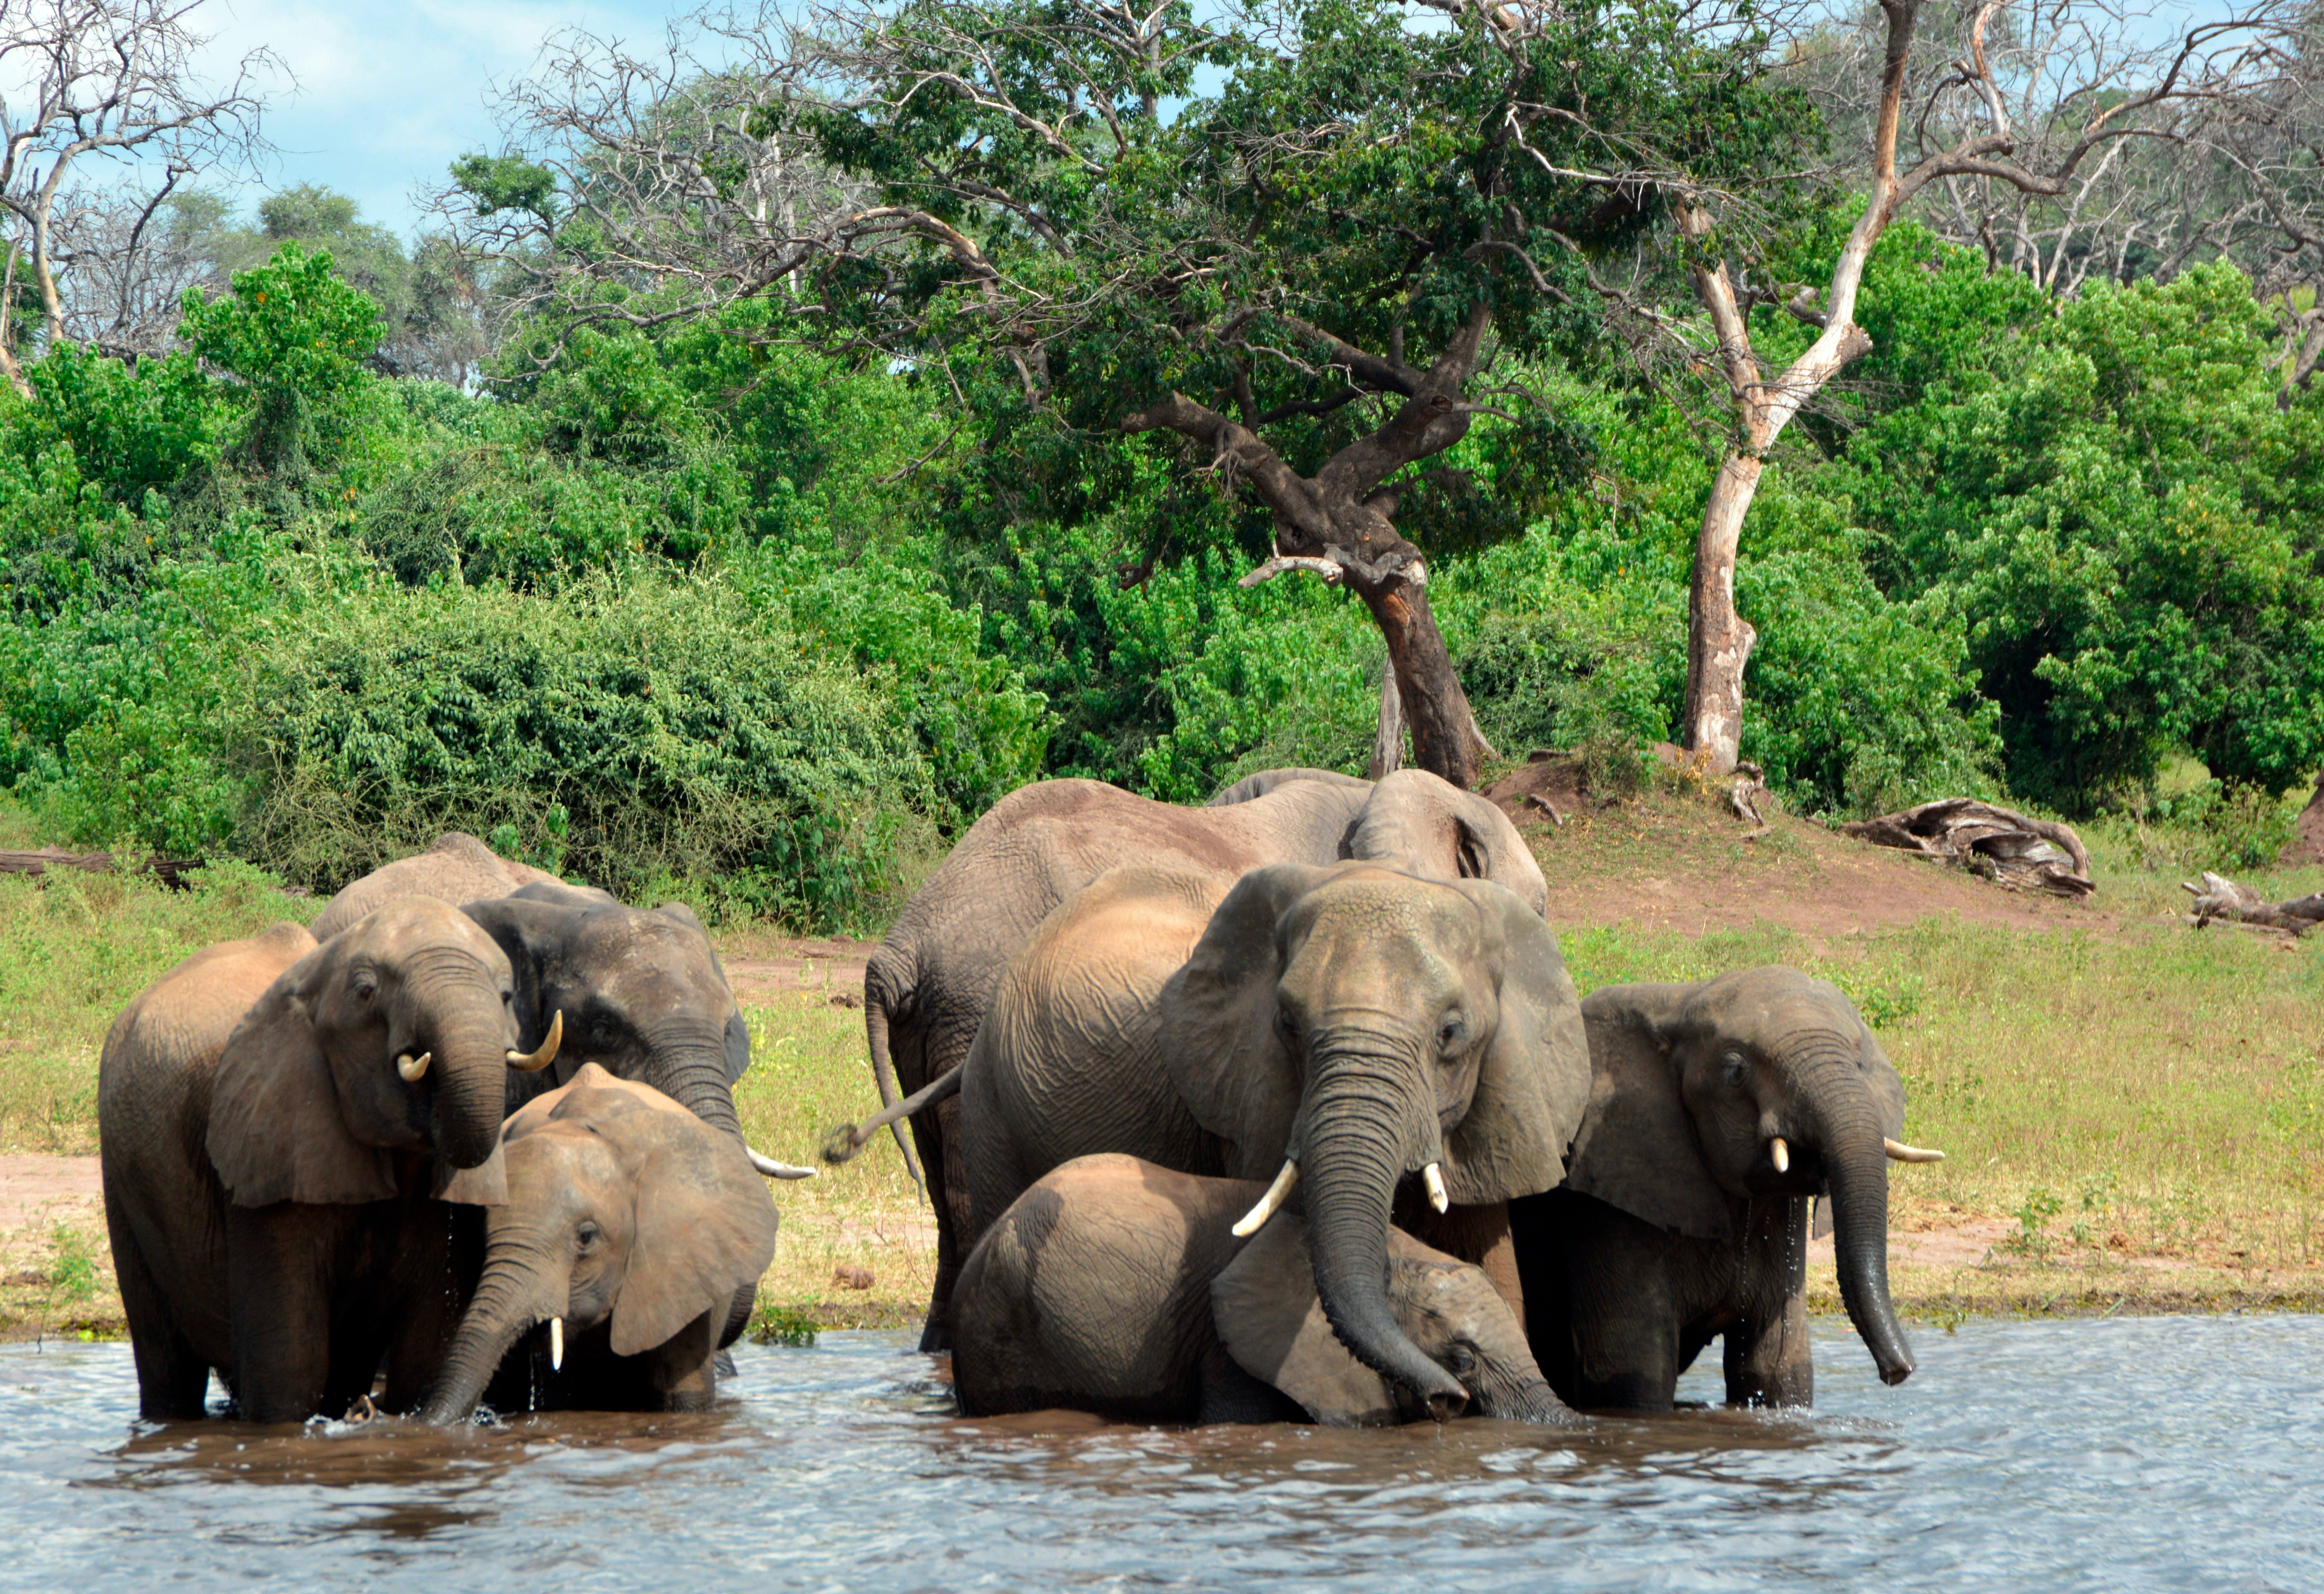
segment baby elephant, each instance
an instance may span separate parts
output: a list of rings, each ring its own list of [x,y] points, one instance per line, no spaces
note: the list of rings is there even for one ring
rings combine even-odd
[[[488,1390],[501,1407],[706,1410],[715,1395],[714,1356],[731,1301],[765,1272],[775,1250],[779,1216],[741,1141],[649,1087],[620,1080],[592,1062],[564,1086],[530,1101],[506,1122],[502,1139],[506,1201],[484,1208],[485,1248],[482,1273],[424,1414],[437,1423],[466,1420]],[[457,1178],[443,1197],[453,1201],[475,1199]],[[523,1354],[508,1353],[529,1337]]]
[[[1010,1207],[969,1255],[956,1294],[954,1384],[964,1412],[973,1416],[1065,1406],[1143,1423],[1311,1421],[1333,1425],[1380,1425],[1426,1415],[1426,1407],[1342,1349],[1319,1304],[1303,1219],[1283,1212],[1248,1241],[1231,1231],[1265,1192],[1260,1183],[1184,1175],[1123,1154],[1078,1157],[1039,1179]],[[1388,1297],[1403,1331],[1458,1379],[1481,1414],[1512,1420],[1549,1421],[1567,1414],[1535,1365],[1520,1324],[1483,1273],[1390,1229]]]

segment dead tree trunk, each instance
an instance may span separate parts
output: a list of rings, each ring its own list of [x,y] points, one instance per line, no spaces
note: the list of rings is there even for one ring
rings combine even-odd
[[[1242,424],[1180,394],[1120,422],[1124,432],[1171,430],[1209,449],[1213,459],[1258,492],[1276,515],[1276,555],[1241,579],[1244,588],[1296,570],[1346,587],[1363,601],[1386,642],[1402,718],[1411,734],[1414,764],[1464,789],[1473,785],[1489,747],[1480,732],[1427,599],[1425,559],[1394,526],[1397,493],[1388,479],[1409,465],[1449,448],[1467,431],[1473,409],[1461,401],[1462,389],[1477,363],[1490,315],[1481,305],[1434,363],[1424,371],[1367,354],[1304,323],[1298,329],[1331,348],[1333,363],[1350,375],[1352,395],[1364,391],[1400,395],[1405,401],[1380,428],[1342,449],[1311,477],[1296,475],[1256,431],[1288,413],[1314,412],[1308,404],[1259,413],[1240,381]]]

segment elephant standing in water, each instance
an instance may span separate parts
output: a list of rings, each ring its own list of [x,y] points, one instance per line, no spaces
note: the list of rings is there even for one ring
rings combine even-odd
[[[733,1298],[752,1293],[774,1256],[779,1216],[740,1144],[654,1089],[619,1080],[594,1063],[583,1066],[570,1082],[530,1102],[509,1119],[502,1135],[505,1200],[493,1181],[472,1193],[469,1174],[453,1179],[445,1200],[486,1200],[482,1269],[425,1411],[430,1422],[463,1421],[489,1389],[501,1407],[705,1410],[715,1393],[715,1353]],[[520,1340],[530,1340],[521,1358],[508,1358]]]
[[[1010,966],[960,1075],[960,1135],[972,1186],[972,1241],[1040,1177],[1078,1155],[1117,1151],[1188,1173],[1273,1180],[1253,1220],[1261,1224],[1297,1183],[1304,1189],[1316,1287],[1331,1327],[1359,1360],[1441,1409],[1459,1409],[1470,1392],[1403,1332],[1386,1291],[1391,1209],[1400,1183],[1413,1174],[1437,1212],[1470,1209],[1469,1240],[1443,1245],[1462,1261],[1502,1264],[1504,1293],[1517,1295],[1515,1269],[1500,1248],[1505,1201],[1555,1187],[1590,1086],[1589,1061],[1575,995],[1549,929],[1533,905],[1490,881],[1432,881],[1368,863],[1257,868],[1225,890],[1205,875],[1136,866],[1110,871],[1048,918]]]
[[[411,1404],[426,1388],[459,1307],[456,1227],[429,1198],[455,1171],[478,1169],[477,1188],[491,1186],[509,1068],[545,1068],[554,1050],[517,1051],[509,960],[475,923],[446,904],[407,898],[377,910],[319,947],[293,925],[195,955],[136,998],[111,1028],[101,1057],[97,1104],[107,1226],[138,1367],[142,1413],[156,1419],[200,1416],[209,1373],[218,1371],[244,1419],[272,1423],[338,1412],[369,1390],[384,1358],[390,1404]]]
[[[1231,1230],[1265,1191],[1259,1182],[1190,1177],[1122,1155],[1096,1155],[1071,1162],[1035,1182],[981,1239],[964,1265],[955,1304],[959,1339],[952,1366],[962,1408],[970,1416],[1067,1406],[1136,1422],[1252,1422],[1310,1420],[1332,1425],[1374,1425],[1424,1415],[1339,1345],[1318,1306],[1305,1222],[1284,1212],[1247,1242]],[[1402,1332],[1474,1394],[1479,1415],[1546,1421],[1566,1414],[1535,1365],[1519,1321],[1481,1271],[1390,1230],[1386,1291]]]
[[[1890,1304],[1886,1275],[1886,1161],[1936,1158],[1902,1144],[1904,1086],[1857,1012],[1834,987],[1786,968],[1764,968],[1694,984],[1618,986],[1597,991],[1582,1004],[1592,1071],[1591,1095],[1563,1189],[1511,1204],[1510,1219],[1534,1351],[1557,1393],[1578,1407],[1669,1408],[1679,1376],[1712,1338],[1723,1338],[1727,1400],[1735,1404],[1808,1404],[1813,1393],[1803,1292],[1811,1198],[1822,1198],[1836,1228],[1836,1260],[1844,1308],[1887,1384],[1902,1382],[1915,1366]]]
[[[1108,868],[1132,862],[1170,866],[1199,873],[1224,888],[1248,871],[1267,864],[1378,857],[1436,879],[1494,879],[1540,913],[1547,894],[1538,867],[1508,817],[1491,803],[1422,771],[1403,771],[1376,784],[1323,772],[1270,772],[1237,783],[1214,806],[1194,810],[1152,801],[1094,781],[1057,779],[1012,792],[979,820],[904,909],[867,962],[863,1001],[871,1060],[883,1107],[945,1076],[965,1058],[1005,968],[1049,913]],[[950,1139],[956,1107],[947,1101],[913,1115],[912,1131],[938,1224],[938,1263],[923,1349],[945,1348],[945,1303],[965,1247],[966,1172]]]

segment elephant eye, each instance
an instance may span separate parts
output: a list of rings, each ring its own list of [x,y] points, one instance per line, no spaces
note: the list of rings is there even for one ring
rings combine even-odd
[[[1278,1034],[1286,1043],[1296,1044],[1298,1027],[1296,1017],[1287,1009],[1279,1007],[1276,1016],[1276,1028]]]
[[[1741,1086],[1748,1072],[1748,1061],[1738,1053],[1729,1053],[1723,1061],[1720,1072],[1721,1081],[1730,1087]]]
[[[375,996],[377,989],[376,978],[369,971],[355,973],[350,979],[349,991],[352,998],[359,1002],[369,1002]]]
[[[586,1251],[595,1244],[601,1237],[600,1228],[594,1222],[586,1220],[577,1227],[576,1235],[578,1247]]]
[[[1446,1017],[1440,1026],[1438,1036],[1440,1046],[1448,1049],[1457,1044],[1465,1033],[1465,1024],[1462,1016],[1456,1014]]]
[[[1445,1358],[1448,1369],[1457,1376],[1464,1376],[1473,1371],[1479,1363],[1475,1348],[1465,1341],[1454,1341],[1448,1347]]]

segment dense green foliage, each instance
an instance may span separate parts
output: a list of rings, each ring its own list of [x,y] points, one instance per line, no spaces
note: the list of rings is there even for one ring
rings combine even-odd
[[[314,190],[270,199],[256,258],[216,298],[188,297],[178,353],[127,366],[65,347],[30,365],[31,399],[0,391],[0,782],[47,837],[246,859],[320,891],[449,827],[626,893],[683,893],[714,912],[870,924],[948,838],[1014,785],[1043,774],[1092,774],[1178,802],[1278,763],[1361,768],[1372,740],[1384,647],[1360,604],[1312,580],[1235,584],[1269,544],[1266,514],[1177,444],[1121,435],[1120,414],[1175,385],[1216,393],[1241,356],[1188,334],[1235,293],[1388,336],[1391,278],[1418,358],[1479,290],[1496,296],[1489,406],[1407,491],[1398,522],[1429,552],[1429,595],[1485,734],[1510,756],[1537,746],[1637,747],[1670,735],[1683,695],[1686,574],[1718,445],[1697,414],[1609,355],[1589,314],[1459,242],[1489,225],[1470,189],[1478,32],[1398,32],[1375,6],[1311,7],[1299,60],[1218,46],[1157,77],[1097,60],[1128,129],[1094,166],[1011,134],[974,144],[980,181],[1038,189],[1047,221],[1098,241],[1072,255],[987,217],[983,243],[1023,286],[1088,312],[1053,349],[1048,403],[971,336],[980,292],[960,272],[825,283],[850,348],[759,300],[643,328],[518,324],[478,391],[391,373],[420,303],[412,259]],[[1761,640],[1748,669],[1743,752],[1800,808],[1857,814],[1960,792],[2204,820],[2249,851],[2275,794],[2324,762],[2324,398],[2280,396],[2250,285],[2224,264],[2061,302],[1903,225],[1877,251],[1861,304],[1874,347],[1843,394],[1785,434],[1747,524],[1736,590]],[[1727,56],[1651,9],[1616,23],[1582,8],[1560,93],[1631,97],[1641,139],[1695,150],[1804,139],[1801,107],[1753,91]],[[962,144],[975,119],[932,97],[917,121],[819,125],[835,153],[899,174]],[[460,163],[478,204],[568,215],[548,171],[510,155]],[[1777,274],[1812,277],[1845,215],[1768,211]],[[1651,217],[1595,213],[1551,182],[1525,196],[1525,215],[1610,246]],[[1379,417],[1351,403],[1282,430],[1283,456],[1304,471]],[[1101,292],[1132,259],[1195,262],[1177,301]],[[1234,190],[1221,149],[1305,149],[1258,189]],[[1059,63],[1026,59],[1012,83],[1072,106]],[[1764,306],[1754,332],[1772,354],[1805,333]],[[1263,403],[1296,391],[1289,364],[1253,375]],[[1406,222],[1440,238],[1397,264]],[[2216,778],[2164,781],[2185,754]]]

